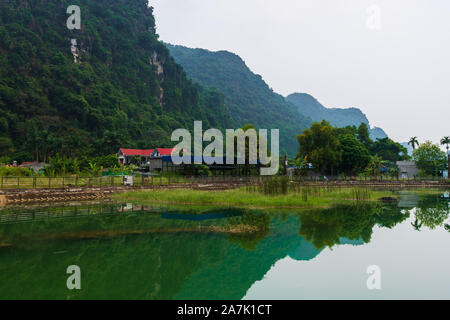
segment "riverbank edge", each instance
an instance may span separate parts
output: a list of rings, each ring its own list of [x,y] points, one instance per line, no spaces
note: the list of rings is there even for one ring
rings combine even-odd
[[[0,206],[8,204],[19,204],[74,201],[84,201],[110,199],[114,194],[118,194],[136,191],[167,190],[174,190],[179,189],[209,191],[222,191],[231,190],[244,187],[246,183],[214,183],[204,184],[200,183],[192,184],[177,184],[158,186],[154,186],[132,187],[128,186],[112,187],[76,187],[54,188],[5,189],[0,189]],[[450,189],[450,185],[445,183],[431,182],[369,182],[349,181],[347,182],[321,182],[305,183],[301,185],[305,187],[324,188],[330,188],[334,187],[343,188],[364,188],[394,190],[419,189],[434,189],[441,190]]]

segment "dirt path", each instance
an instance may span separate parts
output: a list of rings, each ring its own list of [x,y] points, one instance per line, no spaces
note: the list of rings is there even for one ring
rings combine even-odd
[[[197,190],[217,191],[228,190],[245,186],[241,183],[232,183],[228,184],[218,183],[212,184],[178,184],[162,186],[128,187],[77,187],[79,188],[70,187],[54,189],[22,189],[0,190],[0,206],[8,204],[23,204],[30,203],[80,201],[107,199],[114,193],[121,193],[136,190],[149,190],[172,189],[185,189],[187,188]]]

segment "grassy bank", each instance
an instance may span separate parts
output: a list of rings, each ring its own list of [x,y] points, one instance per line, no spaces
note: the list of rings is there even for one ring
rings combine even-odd
[[[166,190],[157,190],[135,191],[114,195],[115,199],[121,201],[150,202],[154,203],[177,204],[229,206],[259,208],[295,208],[324,207],[336,204],[363,201],[373,201],[383,197],[390,197],[394,195],[392,191],[374,190],[359,188],[303,188],[297,192],[291,192],[287,194],[277,195],[266,195],[259,192],[250,191],[244,188],[225,191],[203,191],[186,189]]]

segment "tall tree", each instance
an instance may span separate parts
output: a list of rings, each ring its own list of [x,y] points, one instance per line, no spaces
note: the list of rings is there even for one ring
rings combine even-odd
[[[339,136],[340,146],[340,150],[342,153],[342,160],[339,169],[347,174],[356,174],[360,172],[367,167],[371,159],[369,152],[365,146],[362,141],[360,141],[353,135],[346,134],[346,135]]]
[[[445,137],[440,140],[441,145],[446,145],[447,152],[448,152],[450,143],[450,137],[448,136]]]
[[[340,163],[342,157],[342,153],[339,149],[340,143],[336,133],[336,128],[332,127],[329,122],[324,120],[320,123],[316,122],[310,128],[303,131],[303,134],[296,136],[300,146],[298,157],[302,159],[306,157],[306,160],[313,165],[314,171],[322,173],[329,173],[334,174],[334,170]]]
[[[446,145],[447,153],[447,158],[448,162],[447,167],[448,171],[450,171],[450,154],[449,152],[450,138],[449,136],[445,136],[445,137],[441,139],[441,145]]]
[[[366,123],[361,123],[357,130],[358,138],[366,147],[369,147],[371,145],[372,141],[370,138],[369,128],[368,127]]]

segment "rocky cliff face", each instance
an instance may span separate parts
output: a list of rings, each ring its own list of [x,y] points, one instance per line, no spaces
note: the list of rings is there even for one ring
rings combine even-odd
[[[172,131],[178,128],[192,128],[194,120],[203,120],[206,126],[222,129],[232,126],[230,114],[220,93],[196,86],[187,77],[182,67],[174,61],[165,45],[157,39],[153,14],[146,0],[80,0],[76,2],[81,12],[80,28],[68,29],[68,5],[65,1],[3,0],[0,7],[0,157],[7,156],[19,161],[30,161],[39,158],[47,158],[58,153],[76,157],[82,155],[99,155],[116,152],[121,147],[153,148],[172,145],[170,138]]]

